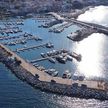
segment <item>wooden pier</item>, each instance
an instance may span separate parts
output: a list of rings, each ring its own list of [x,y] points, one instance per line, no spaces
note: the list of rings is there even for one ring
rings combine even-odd
[[[27,50],[34,49],[42,47],[44,47],[48,48],[47,45],[49,43],[43,43],[45,44],[38,45],[27,47],[20,48],[15,50],[14,52],[18,52]]]
[[[34,49],[42,47],[45,47],[47,45],[45,44],[40,44],[42,45],[38,45],[27,47],[16,49],[17,50],[13,52],[15,52],[26,51],[24,50]]]
[[[58,56],[56,55],[54,56],[48,56],[43,58],[43,57],[38,59],[32,60],[31,59],[30,63],[34,63],[42,61],[49,60],[51,58],[56,58]]]
[[[30,63],[34,63],[47,60],[52,57],[46,57],[44,58],[40,58],[35,60],[31,60]]]
[[[49,30],[49,32],[60,33],[66,28],[67,28],[73,24],[73,22],[67,22],[63,24],[54,28]]]

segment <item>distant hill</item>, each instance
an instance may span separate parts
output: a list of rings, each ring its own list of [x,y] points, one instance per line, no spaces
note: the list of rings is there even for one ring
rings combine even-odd
[[[32,12],[39,13],[39,12],[43,13],[44,12],[48,12],[53,11],[58,12],[62,11],[63,12],[69,11],[73,9],[79,9],[83,8],[87,6],[105,5],[108,5],[108,0],[0,0],[0,7],[4,7],[8,9],[9,11],[10,9],[13,13],[20,14],[24,14]]]

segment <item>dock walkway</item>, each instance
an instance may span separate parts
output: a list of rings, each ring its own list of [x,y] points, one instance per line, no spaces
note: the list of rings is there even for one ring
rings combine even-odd
[[[26,50],[33,49],[46,46],[46,44],[40,44],[42,45],[38,45],[27,47],[17,49],[13,52],[25,51]]]
[[[14,52],[18,52],[27,50],[39,48],[41,47],[52,48],[54,47],[52,43],[42,43],[44,44],[37,45],[26,47],[21,48],[17,48]]]
[[[31,60],[30,63],[41,62],[39,61],[49,60],[51,58],[56,58],[58,56],[56,55],[54,56],[48,56],[43,58],[43,57],[35,60]]]

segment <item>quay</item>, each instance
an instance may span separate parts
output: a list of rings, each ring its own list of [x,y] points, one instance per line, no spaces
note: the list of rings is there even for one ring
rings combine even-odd
[[[83,39],[88,37],[89,36],[93,33],[97,33],[97,31],[93,29],[89,28],[83,28],[85,29],[78,30],[73,33],[70,34],[66,37],[69,39],[73,41],[79,41],[83,40]]]
[[[17,54],[13,52],[9,49],[3,45],[1,43],[0,45],[0,62],[2,62],[7,67],[20,79],[26,82],[35,88],[37,88],[43,91],[48,91],[50,92],[59,94],[64,95],[70,96],[72,97],[87,98],[87,99],[92,98],[103,100],[108,100],[108,83],[104,81],[84,80],[82,81],[78,80],[66,79],[59,77],[55,77],[51,76],[43,71],[38,70],[37,68],[30,63],[25,60],[17,55]]]

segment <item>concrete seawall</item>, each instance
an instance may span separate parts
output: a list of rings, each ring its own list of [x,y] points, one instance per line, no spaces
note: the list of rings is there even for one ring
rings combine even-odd
[[[69,79],[65,79],[58,77],[54,77],[50,76],[46,73],[44,71],[40,71],[31,64],[27,62],[23,59],[21,58],[17,55],[1,44],[0,45],[0,62],[2,62],[7,67],[20,79],[27,82],[27,83],[31,85],[35,88],[39,88],[40,90],[47,91],[60,94],[65,95],[76,97],[85,98],[93,98],[103,100],[108,100],[108,87],[106,82],[92,81],[85,80],[83,81],[76,81]],[[18,63],[14,60],[9,59],[9,57],[13,57],[12,56],[16,58],[16,59],[21,61],[21,64],[16,64]]]

